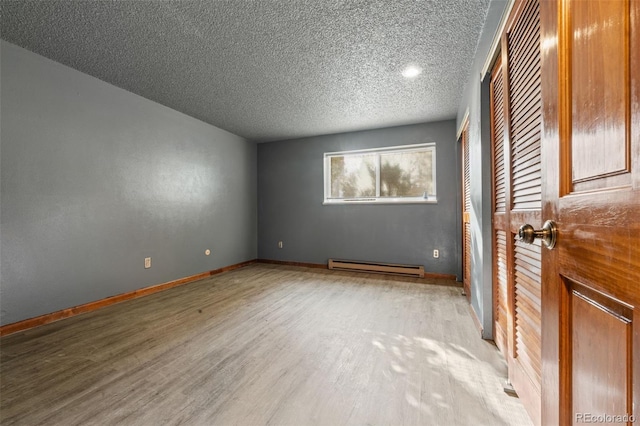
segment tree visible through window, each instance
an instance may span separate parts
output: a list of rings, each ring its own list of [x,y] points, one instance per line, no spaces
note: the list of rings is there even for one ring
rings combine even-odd
[[[325,203],[356,202],[415,202],[436,201],[435,178],[435,144],[422,144],[417,145],[370,150],[350,151],[325,154]]]

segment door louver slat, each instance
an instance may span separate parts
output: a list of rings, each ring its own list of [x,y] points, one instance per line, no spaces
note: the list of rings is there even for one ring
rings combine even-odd
[[[463,156],[463,207],[465,219],[463,222],[463,257],[464,261],[463,270],[463,282],[465,293],[470,301],[471,291],[471,249],[472,245],[471,234],[471,225],[468,220],[471,210],[470,181],[470,169],[468,125],[465,125],[462,132],[461,137]]]
[[[510,62],[518,65],[509,68],[511,127],[512,170],[514,176],[540,173],[541,168],[540,159],[540,130],[541,120],[540,81],[540,50],[539,5],[535,2],[530,2],[521,18],[521,23],[508,36],[508,42]],[[523,188],[514,183],[512,190],[513,208],[518,209],[541,209],[541,190],[532,191],[530,186]]]
[[[504,161],[504,127],[505,123],[503,103],[504,97],[504,85],[502,73],[497,73],[492,83],[493,130],[494,160],[493,158],[494,168],[494,212],[504,212],[506,209],[506,175]]]
[[[506,335],[508,327],[507,321],[508,315],[508,296],[507,263],[507,252],[506,245],[507,237],[505,231],[496,231],[495,235],[496,253],[496,280],[495,291],[496,305],[495,320],[497,327],[496,343],[501,350],[503,354],[507,353]]]
[[[540,14],[538,1],[532,0],[525,3],[515,26],[506,34],[508,98],[505,103],[509,111],[510,159],[511,173],[510,198],[511,210],[526,213],[525,217],[529,217],[530,212],[539,212],[542,206],[541,139],[541,116],[542,112],[541,89]],[[518,380],[517,386],[521,389],[533,389],[539,396],[541,387],[541,244],[529,245],[521,244],[516,237],[510,243],[512,248],[509,269],[513,282],[513,346],[514,368],[518,368],[529,380]],[[531,399],[532,390],[524,390]],[[510,222],[512,228],[522,225]],[[530,400],[537,405],[541,402]]]
[[[541,365],[541,353],[540,344],[541,328],[540,313],[541,297],[540,270],[541,266],[540,259],[541,246],[538,241],[535,245],[526,245],[516,240],[515,245],[515,276],[516,334],[516,354],[520,359],[522,367],[530,376],[537,388],[540,389]]]
[[[538,224],[542,202],[541,127],[542,123],[540,25],[540,0],[516,0],[513,11],[501,36],[501,52],[491,74],[490,90],[491,100],[493,195],[493,251],[494,337],[509,366],[509,378],[535,424],[541,424],[541,246],[539,242],[531,246],[520,244],[512,232],[524,223]]]

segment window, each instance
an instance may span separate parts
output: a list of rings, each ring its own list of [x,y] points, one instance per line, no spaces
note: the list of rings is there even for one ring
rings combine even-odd
[[[324,204],[363,203],[411,203],[436,202],[436,148],[434,143],[364,150],[324,153]]]

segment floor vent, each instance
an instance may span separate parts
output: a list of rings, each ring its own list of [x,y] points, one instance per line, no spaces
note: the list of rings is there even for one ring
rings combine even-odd
[[[405,265],[395,264],[376,262],[356,261],[329,259],[328,264],[329,269],[361,272],[374,273],[390,274],[424,278],[424,267],[416,265]]]

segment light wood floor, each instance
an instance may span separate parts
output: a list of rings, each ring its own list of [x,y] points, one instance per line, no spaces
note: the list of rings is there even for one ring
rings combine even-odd
[[[507,367],[494,346],[478,337],[459,287],[417,284],[390,277],[258,264],[180,287],[2,338],[0,373],[0,422],[4,425],[45,425],[108,424],[139,425],[179,424],[206,425],[524,425],[531,424],[518,399],[507,396],[502,390]]]

